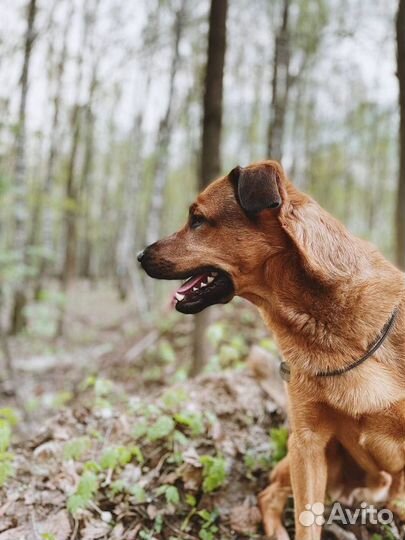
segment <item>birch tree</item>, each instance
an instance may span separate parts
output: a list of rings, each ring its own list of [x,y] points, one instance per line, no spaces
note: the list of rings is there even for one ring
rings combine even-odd
[[[14,248],[22,268],[27,264],[26,251],[28,235],[27,226],[28,215],[27,200],[26,126],[26,112],[29,83],[30,67],[33,47],[35,39],[35,22],[37,10],[36,0],[29,0],[27,7],[27,23],[24,41],[24,51],[23,62],[20,80],[20,96],[18,122],[16,130],[15,151],[14,191],[15,195],[14,204]],[[24,309],[27,300],[24,282],[21,278],[17,284],[14,294],[12,315],[10,331],[14,334],[22,330],[25,325]]]

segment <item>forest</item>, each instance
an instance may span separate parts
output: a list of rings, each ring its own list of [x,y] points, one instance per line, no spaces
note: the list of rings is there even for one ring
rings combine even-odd
[[[388,259],[405,271],[405,0],[202,0],[196,3],[184,0],[0,0],[0,540],[125,540],[265,538],[257,498],[275,464],[285,455],[288,435],[285,394],[278,376],[279,351],[255,309],[239,297],[225,306],[215,306],[192,318],[172,309],[173,283],[149,279],[137,262],[137,252],[183,225],[196,194],[213,180],[237,166],[269,158],[280,161],[295,185],[315,198],[355,234],[374,243]],[[324,533],[328,540],[403,540],[405,525],[397,518],[390,527],[331,528]],[[294,530],[291,502],[285,513],[285,526],[291,536]]]

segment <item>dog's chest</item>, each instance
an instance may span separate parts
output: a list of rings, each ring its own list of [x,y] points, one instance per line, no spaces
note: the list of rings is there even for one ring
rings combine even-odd
[[[377,413],[388,409],[392,404],[405,400],[405,381],[403,377],[395,375],[390,371],[371,361],[366,369],[359,370],[337,377],[312,381],[313,389],[319,396],[321,400],[334,409],[356,418],[361,415]]]
[[[395,473],[401,471],[405,466],[405,401],[393,405],[387,410],[379,414],[369,415],[364,416],[359,420],[360,430],[359,444],[365,451],[371,455],[380,468],[388,472]]]

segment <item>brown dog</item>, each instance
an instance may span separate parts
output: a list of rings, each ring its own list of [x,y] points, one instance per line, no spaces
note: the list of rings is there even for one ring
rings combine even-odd
[[[405,279],[401,272],[392,265],[370,244],[353,236],[311,198],[297,190],[286,178],[281,166],[277,162],[265,161],[243,168],[238,167],[206,188],[191,207],[187,225],[177,233],[148,247],[138,258],[149,276],[164,279],[188,279],[176,294],[176,309],[184,313],[196,313],[212,304],[229,302],[235,294],[247,299],[257,306],[265,322],[274,333],[290,372],[288,390],[291,431],[288,455],[272,473],[273,484],[261,495],[261,506],[267,534],[275,535],[279,540],[289,538],[281,523],[281,516],[285,502],[292,488],[295,499],[297,540],[319,540],[321,533],[320,525],[304,526],[298,518],[308,505],[323,502],[327,487],[336,496],[349,493],[355,486],[364,486],[360,494],[376,501],[386,498],[394,505],[405,501],[404,469],[405,464]]]

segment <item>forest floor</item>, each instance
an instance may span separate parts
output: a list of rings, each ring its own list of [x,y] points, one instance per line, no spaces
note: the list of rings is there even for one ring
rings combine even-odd
[[[139,326],[130,302],[119,302],[113,290],[106,285],[94,288],[83,282],[71,292],[66,309],[65,339],[55,340],[48,337],[53,310],[33,305],[28,333],[9,342],[18,376],[19,402],[23,401],[27,412],[23,416],[4,387],[0,411],[0,502],[0,540],[90,540],[97,539],[128,540],[176,539],[197,540],[264,538],[256,496],[267,485],[269,472],[286,451],[287,433],[282,390],[279,382],[268,380],[275,364],[276,349],[255,311],[244,303],[238,302],[214,310],[209,334],[212,356],[205,372],[194,380],[186,378],[190,364],[192,319],[167,311],[158,323],[152,320]],[[325,532],[326,539],[390,540],[404,538],[404,527],[397,521],[389,528],[358,528],[350,538],[348,531]],[[285,511],[286,528],[293,535],[292,504]]]

